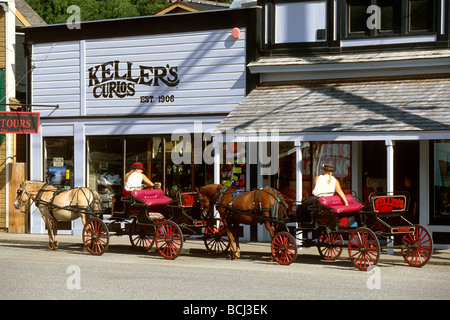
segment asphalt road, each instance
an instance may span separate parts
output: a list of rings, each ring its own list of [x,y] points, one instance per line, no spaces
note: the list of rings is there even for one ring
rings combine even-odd
[[[373,270],[365,272],[359,271],[348,261],[325,262],[311,257],[304,259],[300,256],[292,265],[284,266],[268,261],[266,257],[244,257],[240,260],[228,261],[223,258],[200,254],[181,255],[173,261],[166,260],[154,251],[147,253],[138,253],[128,248],[110,246],[108,252],[101,256],[93,256],[83,252],[80,247],[66,247],[54,252],[37,245],[13,244],[0,244],[0,299],[115,299],[120,300],[139,299],[186,300],[242,300],[355,299],[441,299],[450,300],[450,265],[427,265],[422,268],[412,268],[403,263],[379,263]],[[191,305],[187,305],[190,309],[185,311],[195,312]]]

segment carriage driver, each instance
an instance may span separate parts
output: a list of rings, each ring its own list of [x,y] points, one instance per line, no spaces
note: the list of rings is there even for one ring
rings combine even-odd
[[[130,171],[126,174],[125,179],[125,187],[123,191],[123,196],[125,197],[129,195],[130,195],[131,191],[137,190],[141,190],[142,188],[142,184],[144,183],[148,185],[149,187],[153,187],[154,186],[153,182],[142,172],[145,170],[142,163],[134,163],[132,166]]]
[[[316,177],[313,184],[313,189],[312,194],[317,197],[328,196],[332,196],[336,192],[340,197],[346,206],[348,206],[348,202],[343,191],[342,190],[339,182],[331,173],[336,170],[332,164],[322,164],[322,175]]]

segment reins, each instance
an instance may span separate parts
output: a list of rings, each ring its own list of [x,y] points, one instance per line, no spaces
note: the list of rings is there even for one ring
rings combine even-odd
[[[87,207],[88,207],[95,203],[97,199],[96,200],[95,193],[91,188],[86,188],[90,191],[93,196],[93,201],[90,201],[88,196],[85,191],[82,187],[75,188],[76,190],[68,206],[61,206],[54,203],[55,197],[66,190],[46,190],[45,188],[52,185],[44,183],[33,198],[31,192],[27,191],[25,186],[21,185],[22,193],[24,193],[31,199],[31,203],[35,203],[36,207],[42,204],[48,207],[50,215],[55,219],[53,212],[54,209],[65,210],[78,213],[87,213],[85,212],[80,212],[80,208],[84,208],[78,206],[78,200],[76,204],[77,205],[73,205],[73,199],[77,196],[78,192],[82,192],[84,197],[88,203]],[[44,192],[53,192],[52,198],[48,201],[42,199]],[[28,207],[24,211],[20,210],[23,214],[30,208]],[[20,200],[22,203],[22,196],[21,194]]]

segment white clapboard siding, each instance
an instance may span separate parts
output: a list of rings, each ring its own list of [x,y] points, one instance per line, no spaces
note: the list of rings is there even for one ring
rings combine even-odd
[[[233,39],[229,30],[213,30],[168,34],[110,38],[33,45],[32,102],[36,104],[59,104],[59,109],[33,107],[33,111],[41,112],[42,117],[113,115],[144,115],[190,113],[195,114],[226,113],[232,110],[245,96],[246,79],[246,52],[245,29],[242,27],[240,39]],[[175,68],[179,82],[174,88],[166,85],[159,79],[158,86],[137,83],[120,78],[130,74],[132,79],[138,79],[141,75],[141,66],[154,67]],[[144,80],[155,79],[149,68],[142,71],[149,76]],[[158,100],[163,96],[168,96],[169,102]],[[102,73],[104,69],[106,78],[111,79],[103,82]],[[151,97],[152,102],[147,102],[140,97]],[[168,73],[169,78],[173,80],[175,76]],[[116,73],[120,79],[114,79]],[[114,92],[109,92],[112,85]],[[105,91],[105,97],[101,95]],[[129,92],[128,86],[132,87]]]

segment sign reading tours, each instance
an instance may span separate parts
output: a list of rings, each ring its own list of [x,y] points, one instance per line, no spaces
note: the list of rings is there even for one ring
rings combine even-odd
[[[13,134],[37,134],[39,129],[40,113],[38,112],[22,112],[4,111],[0,111],[0,134],[6,134],[4,133]]]
[[[93,97],[97,99],[102,98],[122,98],[134,96],[136,92],[136,86],[140,85],[152,87],[161,87],[159,86],[175,87],[179,84],[178,67],[167,64],[164,66],[148,66],[140,65],[136,66],[131,62],[121,62],[117,60],[103,63],[95,66],[88,69],[89,77],[89,82],[88,86],[93,88],[92,93]],[[140,96],[140,103],[149,103],[156,102],[157,99],[161,100],[161,97],[147,96]],[[163,100],[170,100],[158,102],[173,102],[174,96],[164,97]]]

